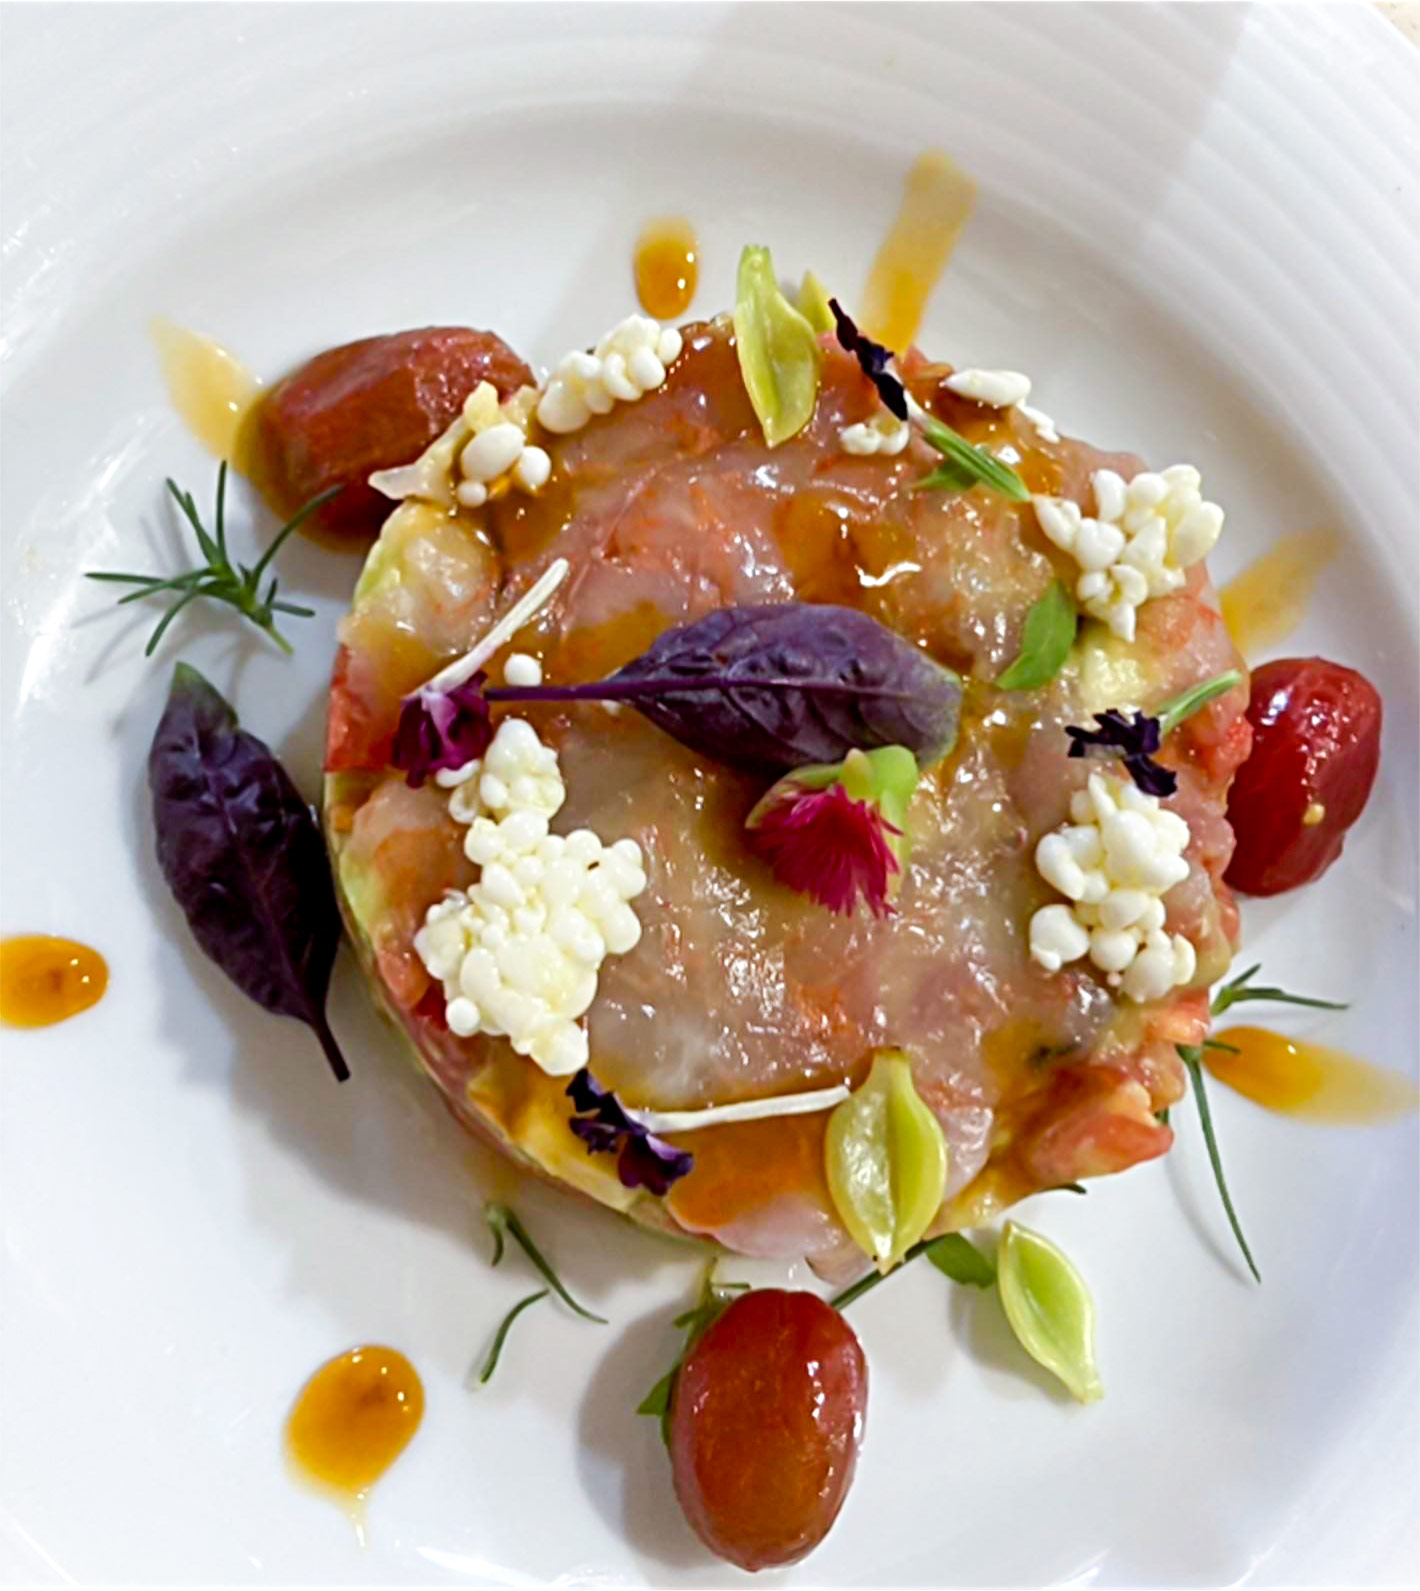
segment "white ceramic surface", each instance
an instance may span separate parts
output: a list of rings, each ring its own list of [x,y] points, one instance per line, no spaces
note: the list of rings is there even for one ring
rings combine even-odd
[[[217,614],[180,624],[155,664],[140,656],[151,613],[124,619],[78,570],[174,558],[162,476],[208,494],[214,469],[166,406],[145,327],[158,312],[216,335],[269,375],[332,341],[418,323],[491,324],[537,361],[589,340],[630,307],[629,244],[645,215],[684,207],[705,239],[699,309],[727,302],[738,245],[752,237],[852,294],[921,146],[947,147],[980,179],[981,204],[931,311],[924,343],[955,361],[1023,367],[1067,429],[1168,462],[1192,459],[1230,518],[1216,566],[1226,575],[1290,528],[1335,525],[1346,544],[1292,650],[1316,650],[1361,666],[1384,691],[1389,716],[1381,785],[1340,866],[1302,897],[1246,910],[1247,952],[1281,982],[1354,1000],[1344,1017],[1265,1014],[1403,1069],[1416,1069],[1417,192],[1420,61],[1365,7],[530,7],[9,7],[3,16],[3,482],[3,930],[72,932],[108,955],[113,985],[99,1009],[48,1032],[4,1035],[0,1143],[5,1238],[0,1403],[0,1562],[11,1579],[732,1584],[742,1577],[706,1558],[677,1516],[654,1428],[630,1410],[673,1351],[669,1319],[693,1284],[690,1258],[491,1167],[403,1065],[342,962],[332,1012],[357,1075],[337,1090],[304,1032],[249,1008],[191,946],[151,863],[142,762],[174,657],[196,661],[315,790],[327,659],[353,566],[301,544],[282,559],[291,585],[319,603],[291,663]],[[1241,1278],[1188,1108],[1169,1161],[1027,1210],[1087,1271],[1099,1305],[1105,1403],[1074,1408],[1034,1375],[981,1302],[909,1273],[856,1309],[874,1375],[867,1445],[843,1519],[793,1584],[1382,1584],[1417,1578],[1417,1139],[1415,1121],[1372,1132],[1295,1126],[1214,1089],[1226,1163],[1266,1284]],[[373,1496],[366,1552],[338,1512],[288,1481],[278,1439],[291,1394],[325,1356],[364,1339],[400,1346],[424,1372],[429,1410],[419,1438]],[[521,1321],[495,1384],[471,1395],[460,1381],[527,1275],[488,1268],[478,1206],[491,1188],[513,1193],[576,1287],[615,1321],[599,1329],[542,1306]],[[271,521],[240,491],[236,535],[265,536]]]

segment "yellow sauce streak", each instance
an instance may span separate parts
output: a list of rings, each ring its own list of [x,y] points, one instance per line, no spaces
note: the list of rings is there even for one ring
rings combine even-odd
[[[172,405],[193,435],[217,458],[226,459],[235,471],[250,474],[249,418],[261,391],[261,383],[232,354],[211,339],[159,318],[151,328]]]
[[[1369,1124],[1394,1118],[1420,1107],[1420,1089],[1408,1076],[1378,1068],[1334,1049],[1291,1039],[1254,1027],[1235,1027],[1215,1035],[1219,1041],[1236,1047],[1240,1054],[1212,1048],[1204,1050],[1204,1063],[1214,1077],[1253,1101],[1274,1110],[1323,1124]]]
[[[106,991],[108,968],[100,953],[69,939],[46,936],[17,936],[0,941],[0,1022],[19,1027],[43,1027],[65,1020],[96,1004]]]
[[[698,241],[691,223],[683,217],[666,217],[649,222],[637,240],[633,264],[638,302],[647,314],[661,320],[677,319],[686,312],[695,294],[698,276]]]
[[[424,1394],[418,1373],[402,1354],[386,1347],[364,1346],[334,1358],[317,1370],[301,1391],[289,1415],[286,1430],[287,1453],[298,1474],[344,1505],[363,1541],[363,1504],[371,1487],[395,1461],[416,1433],[423,1415]]]
[[[907,177],[898,214],[875,259],[860,304],[859,322],[867,334],[900,354],[908,348],[919,329],[928,298],[946,266],[975,203],[976,184],[942,151],[929,150],[918,158]]]
[[[1223,589],[1220,600],[1225,622],[1239,651],[1248,659],[1284,641],[1305,617],[1318,577],[1336,555],[1340,538],[1331,530],[1286,535],[1267,553],[1246,568]]]

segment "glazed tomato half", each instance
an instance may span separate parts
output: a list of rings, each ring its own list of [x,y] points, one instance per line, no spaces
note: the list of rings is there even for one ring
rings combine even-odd
[[[1230,792],[1228,814],[1237,843],[1225,880],[1235,888],[1252,895],[1275,895],[1320,877],[1341,853],[1345,834],[1365,808],[1378,769],[1382,715],[1380,695],[1362,674],[1341,665],[1316,657],[1272,661],[1253,672],[1248,717],[1254,727],[1251,754],[1238,772]]]
[[[801,1558],[822,1540],[839,1514],[850,1484],[863,1431],[867,1390],[867,1362],[855,1334],[838,1311],[811,1293],[767,1289],[748,1293],[731,1304],[691,1349],[677,1375],[670,1408],[669,1438],[675,1490],[690,1524],[713,1552],[748,1571],[783,1565]]]
[[[342,492],[318,511],[317,521],[329,534],[353,538],[375,537],[393,505],[366,483],[370,472],[412,461],[454,420],[468,394],[483,380],[489,380],[504,397],[533,379],[529,369],[494,333],[463,328],[437,327],[367,338],[324,351],[283,379],[265,398],[255,412],[256,467],[261,488],[275,510],[289,515],[312,497],[335,485]]]

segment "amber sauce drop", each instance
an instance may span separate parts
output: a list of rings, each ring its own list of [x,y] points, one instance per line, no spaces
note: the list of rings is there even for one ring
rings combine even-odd
[[[107,987],[108,969],[103,957],[91,948],[66,938],[36,935],[11,937],[0,942],[0,1021],[12,1026],[35,1027],[51,1025],[73,1016],[97,1003]]]
[[[302,1389],[289,1415],[286,1430],[287,1452],[296,1470],[304,1478],[343,1503],[362,1532],[364,1501],[369,1491],[403,1451],[417,1431],[423,1415],[424,1395],[419,1376],[404,1355],[387,1347],[363,1346],[338,1356],[320,1367]]]
[[[216,457],[227,460],[232,468],[243,474],[251,474],[250,418],[261,392],[261,383],[236,357],[211,339],[161,318],[153,323],[152,334],[172,405],[193,435]]]
[[[698,242],[692,225],[683,216],[656,219],[646,225],[637,241],[633,261],[636,291],[639,303],[647,314],[661,320],[677,319],[685,313],[694,297],[698,276]]]
[[[1249,1099],[1272,1110],[1321,1123],[1342,1124],[1369,1124],[1394,1118],[1420,1107],[1420,1089],[1409,1077],[1371,1065],[1335,1049],[1288,1038],[1256,1027],[1229,1028],[1216,1035],[1218,1041],[1235,1047],[1239,1053],[1213,1048],[1204,1049],[1204,1062],[1213,1076]]]
[[[897,217],[877,253],[860,304],[860,323],[870,336],[898,352],[906,351],[919,329],[928,298],[944,269],[974,206],[975,184],[946,153],[932,149],[921,154],[908,173]]]
[[[1336,555],[1339,539],[1330,529],[1286,535],[1267,553],[1247,567],[1224,588],[1220,596],[1223,618],[1238,650],[1248,659],[1284,641],[1304,618],[1320,574]]]

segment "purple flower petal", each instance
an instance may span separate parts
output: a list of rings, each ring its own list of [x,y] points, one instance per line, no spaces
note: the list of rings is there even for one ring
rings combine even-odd
[[[593,1118],[574,1118],[569,1122],[570,1130],[587,1145],[589,1153],[615,1153],[627,1130]]]
[[[693,1165],[693,1156],[641,1130],[643,1135],[629,1134],[626,1138],[618,1158],[618,1172],[620,1183],[629,1188],[643,1187],[656,1196],[663,1196],[674,1182],[688,1174]]]
[[[587,1145],[589,1152],[618,1153],[618,1179],[628,1188],[644,1187],[655,1196],[665,1195],[669,1187],[692,1169],[694,1156],[652,1136],[646,1127],[629,1116],[611,1091],[600,1084],[585,1067],[573,1077],[565,1091],[578,1114],[568,1123],[573,1133]]]
[[[905,390],[901,382],[889,372],[888,367],[894,357],[892,351],[862,334],[835,298],[831,298],[828,303],[835,320],[837,340],[844,349],[855,356],[863,373],[873,383],[883,403],[898,420],[907,421],[908,411]]]
[[[1146,756],[1126,756],[1123,761],[1136,786],[1142,791],[1162,799],[1174,794],[1177,787],[1177,779],[1174,773]]]
[[[1152,754],[1158,751],[1161,738],[1159,719],[1137,712],[1128,716],[1114,708],[1094,715],[1099,728],[1095,730],[1066,725],[1066,733],[1071,742],[1068,755],[1073,759],[1087,756],[1120,757],[1137,787],[1144,792],[1161,798],[1173,794],[1177,787],[1177,779],[1173,772],[1152,761]]]
[[[417,789],[435,772],[458,769],[484,754],[492,738],[490,712],[482,691],[486,676],[482,671],[463,683],[446,690],[432,690],[424,686],[403,700],[391,757],[393,766],[405,772],[407,785]]]

